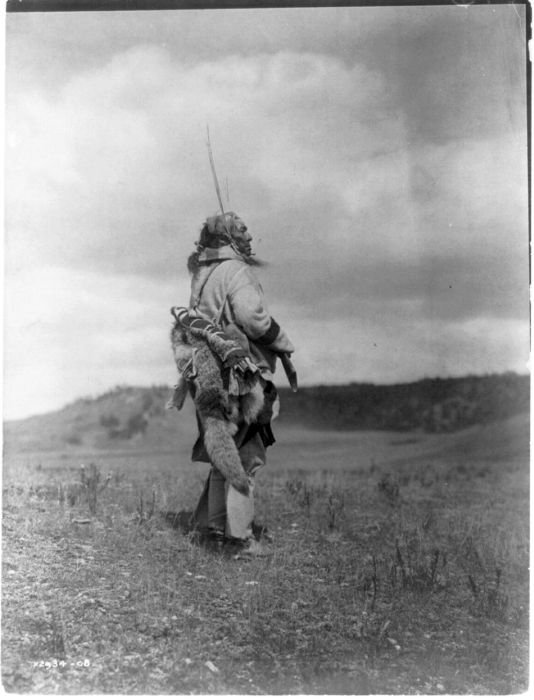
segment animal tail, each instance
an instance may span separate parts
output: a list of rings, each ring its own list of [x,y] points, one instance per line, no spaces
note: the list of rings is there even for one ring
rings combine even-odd
[[[246,496],[249,496],[249,481],[243,466],[236,446],[232,436],[234,426],[222,418],[212,416],[201,418],[204,431],[204,444],[212,465],[219,470],[227,481],[239,492]]]

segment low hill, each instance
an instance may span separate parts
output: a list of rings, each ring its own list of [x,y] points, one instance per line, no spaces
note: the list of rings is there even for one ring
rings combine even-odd
[[[426,379],[415,383],[391,385],[357,384],[330,386],[304,387],[295,395],[285,388],[280,390],[282,405],[279,428],[299,426],[316,430],[371,430],[449,432],[475,425],[506,419],[529,411],[529,377],[510,373],[496,375],[474,376],[450,379]],[[42,450],[109,450],[134,449],[150,451],[173,450],[181,442],[190,443],[196,429],[196,422],[192,403],[189,399],[180,413],[164,408],[171,391],[168,386],[150,387],[118,387],[96,398],[82,398],[55,412],[4,423],[5,452],[30,452]]]
[[[5,450],[28,451],[68,449],[75,452],[77,448],[84,449],[115,450],[136,448],[146,450],[158,450],[173,449],[181,438],[186,436],[189,441],[196,428],[196,423],[192,401],[188,401],[180,413],[165,409],[165,404],[172,392],[168,386],[139,387],[119,386],[99,396],[81,398],[57,411],[20,420],[4,422],[4,438]]]
[[[303,388],[295,395],[285,388],[280,391],[284,409],[284,420],[319,429],[326,427],[342,430],[422,430],[426,432],[449,432],[510,417],[529,410],[530,381],[528,376],[511,373],[443,379],[439,378],[425,379],[412,383],[390,385],[352,384],[341,386],[322,386]]]

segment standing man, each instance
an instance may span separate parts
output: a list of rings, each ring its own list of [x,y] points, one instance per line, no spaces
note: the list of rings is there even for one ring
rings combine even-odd
[[[251,237],[244,222],[233,211],[207,218],[203,226],[196,250],[188,258],[188,268],[192,276],[189,316],[207,320],[219,327],[241,346],[260,373],[263,392],[262,420],[251,425],[239,420],[234,438],[241,462],[249,481],[249,494],[245,495],[234,488],[213,464],[193,517],[193,524],[218,542],[229,540],[236,542],[242,547],[242,553],[254,556],[265,554],[263,547],[253,538],[252,525],[254,514],[254,478],[258,471],[266,462],[266,447],[274,442],[269,420],[278,414],[279,400],[272,380],[277,356],[294,352],[294,347],[286,334],[269,314],[265,304],[263,291],[252,268],[257,264],[252,256]],[[199,421],[200,436],[193,449],[193,461],[210,461],[203,443],[202,427]]]

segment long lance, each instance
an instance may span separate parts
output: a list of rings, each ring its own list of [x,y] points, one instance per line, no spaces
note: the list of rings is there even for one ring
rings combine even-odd
[[[211,145],[209,130],[209,126],[207,126],[207,144],[209,160],[213,178],[216,192],[219,204],[225,227],[226,229],[226,224],[225,213],[219,183],[216,172],[214,160]]]
[[[228,236],[231,241],[231,236],[226,223],[226,218],[219,183],[216,172],[214,160],[211,145],[209,130],[209,126],[207,124],[207,144],[209,160],[215,188],[221,212],[223,218],[224,226]],[[297,392],[298,388],[297,373],[288,353],[281,352],[276,354],[278,354],[287,377],[288,381],[293,392]]]

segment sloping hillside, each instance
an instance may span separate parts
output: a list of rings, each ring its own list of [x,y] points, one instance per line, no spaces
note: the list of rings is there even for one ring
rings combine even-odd
[[[165,404],[171,393],[170,387],[118,387],[96,398],[82,398],[56,412],[35,416],[22,420],[6,422],[4,426],[4,441],[6,450],[29,451],[67,449],[72,452],[78,449],[110,449],[141,448],[147,450],[158,450],[173,449],[182,437],[190,442],[196,425],[192,402],[188,401],[180,413],[165,409]]]
[[[529,411],[529,377],[510,373],[505,374],[451,379],[426,379],[416,383],[393,385],[352,384],[343,386],[302,387],[297,394],[281,388],[282,409],[279,428],[299,426],[316,430],[375,430],[449,432],[508,418]],[[4,423],[5,451],[27,452],[40,450],[137,449],[153,451],[174,449],[182,440],[190,444],[196,428],[193,404],[189,399],[181,412],[166,409],[165,404],[171,393],[169,386],[150,387],[118,387],[96,398],[82,398],[56,412]]]
[[[444,379],[425,379],[414,383],[393,385],[351,384],[343,386],[322,386],[303,388],[295,396],[286,389],[280,390],[283,400],[285,420],[291,423],[300,423],[318,429],[326,427],[342,430],[366,429],[393,430],[422,430],[426,432],[449,432],[510,417],[529,410],[529,377],[512,373]]]

